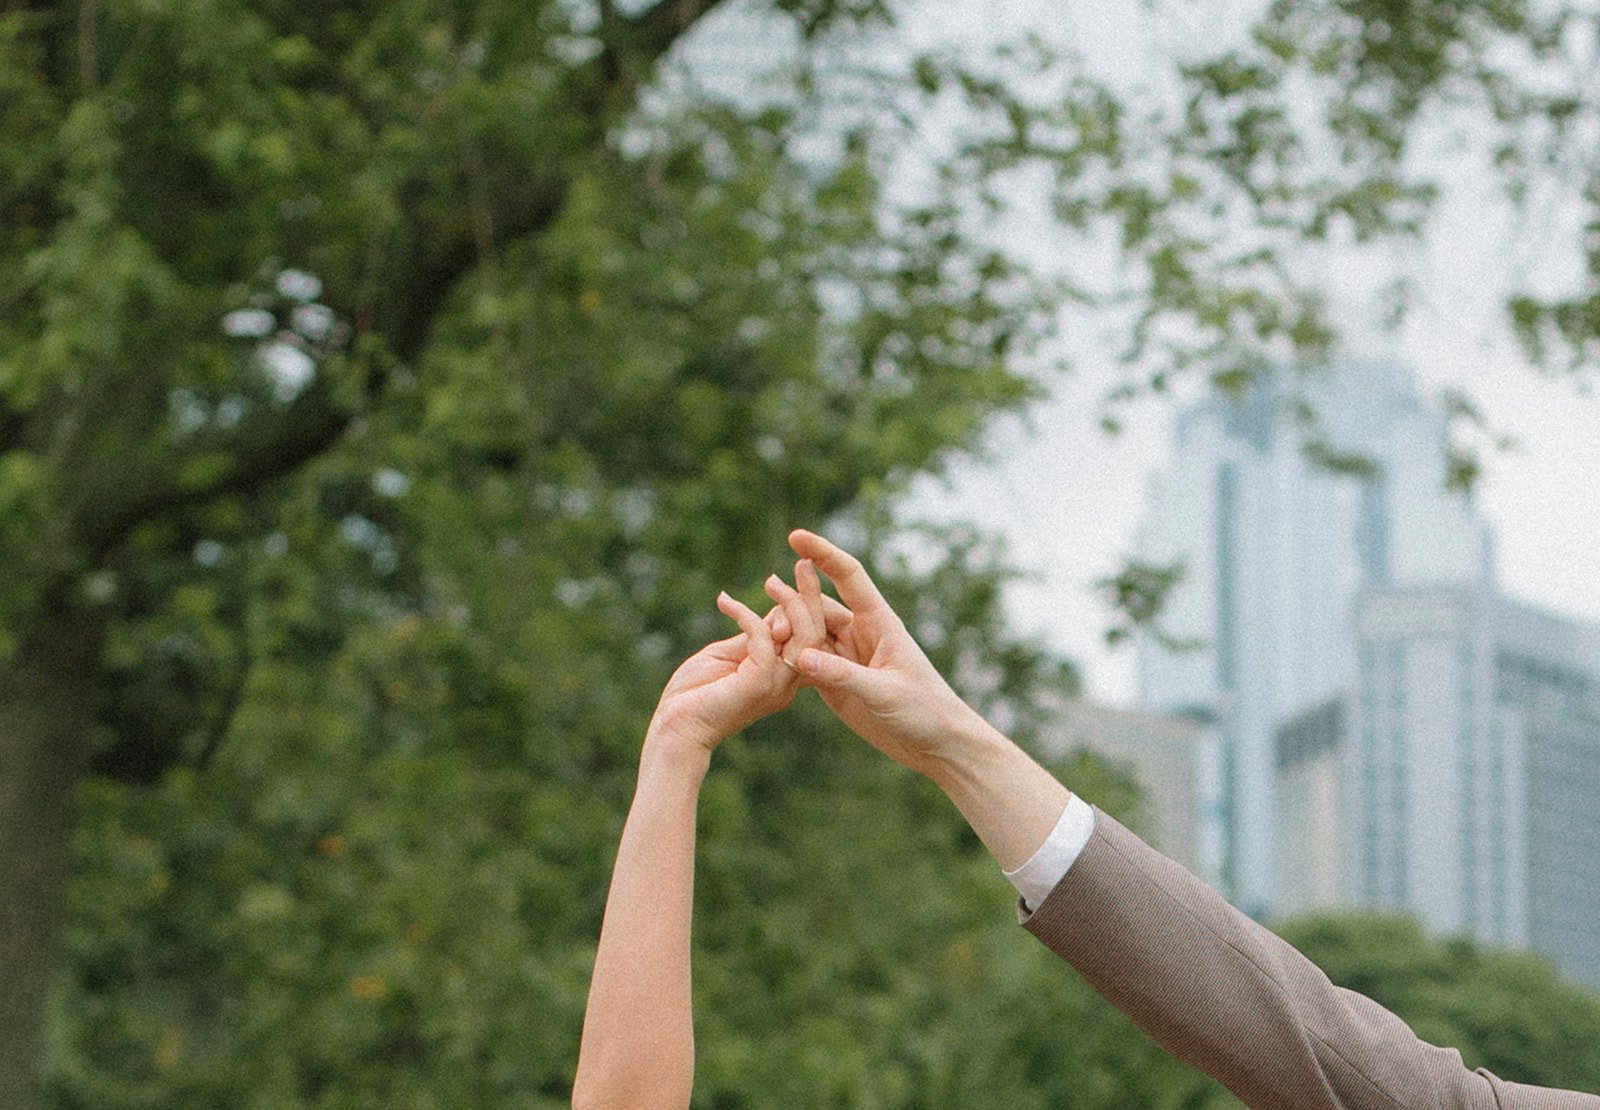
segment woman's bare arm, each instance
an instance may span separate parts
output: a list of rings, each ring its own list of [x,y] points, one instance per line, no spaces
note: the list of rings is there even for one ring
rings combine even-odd
[[[689,1103],[693,1072],[690,970],[690,939],[697,798],[715,746],[759,717],[788,705],[797,687],[796,672],[780,658],[767,622],[725,594],[718,606],[744,629],[738,636],[707,646],[684,663],[669,682],[645,737],[635,795],[624,827],[608,897],[586,1011],[572,1101],[577,1110],[665,1108],[680,1110]],[[819,594],[792,611],[785,630],[795,649],[823,642],[821,627]]]
[[[624,828],[608,898],[585,1017],[573,1102],[578,1110],[618,1107],[687,1107],[693,1076],[693,1040],[690,1001],[690,931],[696,803],[711,753],[655,751],[647,740],[634,799]]]

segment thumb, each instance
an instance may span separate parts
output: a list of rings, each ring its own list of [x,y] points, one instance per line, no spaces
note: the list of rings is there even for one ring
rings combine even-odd
[[[809,647],[798,656],[798,667],[816,686],[863,695],[867,694],[875,683],[875,676],[870,668],[833,654]]]

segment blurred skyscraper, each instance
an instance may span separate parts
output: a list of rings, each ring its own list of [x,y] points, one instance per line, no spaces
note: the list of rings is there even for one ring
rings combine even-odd
[[[1140,703],[1157,711],[1209,711],[1218,721],[1223,759],[1224,888],[1243,909],[1260,916],[1274,908],[1276,734],[1281,723],[1326,701],[1344,688],[1348,622],[1359,590],[1383,585],[1485,582],[1492,578],[1489,533],[1465,497],[1443,491],[1443,419],[1421,405],[1406,374],[1392,363],[1346,362],[1310,376],[1262,375],[1238,401],[1216,395],[1180,414],[1174,458],[1149,483],[1147,515],[1136,540],[1137,554],[1148,563],[1183,562],[1186,576],[1174,590],[1162,619],[1168,633],[1204,643],[1200,649],[1177,655],[1146,639],[1139,647]],[[1377,466],[1380,476],[1360,481],[1312,463],[1305,450],[1307,432],[1293,416],[1303,401],[1319,415],[1319,439],[1336,454],[1362,456]]]
[[[1529,947],[1551,956],[1566,973],[1600,987],[1600,762],[1600,629],[1503,599],[1487,587],[1374,588],[1358,598],[1351,638],[1354,663],[1349,693],[1280,728],[1278,736],[1279,913],[1293,913],[1323,905],[1350,904],[1410,911],[1436,933],[1467,933],[1489,944]]]
[[[1465,496],[1444,490],[1443,420],[1420,403],[1404,373],[1389,363],[1346,363],[1310,382],[1264,379],[1237,403],[1214,397],[1180,415],[1175,460],[1153,478],[1138,554],[1150,562],[1184,561],[1188,570],[1165,614],[1166,631],[1206,645],[1183,655],[1143,642],[1138,659],[1142,702],[1151,709],[1214,711],[1222,757],[1223,886],[1239,905],[1260,916],[1344,904],[1409,911],[1432,930],[1542,951],[1573,977],[1600,984],[1600,628],[1510,602],[1495,583],[1489,532]],[[1306,461],[1304,429],[1293,420],[1298,389],[1317,411],[1328,447],[1365,457],[1378,468],[1371,478],[1341,477]]]

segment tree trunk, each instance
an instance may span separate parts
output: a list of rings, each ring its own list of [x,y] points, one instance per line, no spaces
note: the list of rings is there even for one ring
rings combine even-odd
[[[103,628],[98,617],[70,604],[43,607],[45,615],[21,641],[20,651],[11,662],[0,666],[0,1107],[29,1109],[38,1105],[36,1075],[46,991],[57,950],[75,814],[74,789],[87,767],[99,682]]]

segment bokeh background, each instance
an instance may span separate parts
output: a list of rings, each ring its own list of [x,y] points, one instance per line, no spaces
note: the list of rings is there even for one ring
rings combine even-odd
[[[1593,567],[1592,398],[1600,324],[1595,10],[1514,0],[1330,0],[1262,5],[1159,1],[1109,15],[1035,5],[796,0],[12,3],[0,17],[0,1107],[553,1107],[568,1102],[589,970],[644,723],[671,668],[721,629],[719,588],[755,604],[792,526],[818,527],[864,553],[934,660],[983,711],[1050,761],[1072,788],[1151,835],[1174,835],[1139,764],[1048,741],[1082,693],[1132,702],[1130,647],[1212,649],[1169,622],[1184,563],[1145,559],[1130,533],[1142,473],[1183,443],[1163,429],[1194,406],[1273,402],[1284,440],[1331,482],[1375,477],[1309,383],[1355,355],[1420,364],[1439,494],[1467,500],[1504,460],[1501,397],[1536,398],[1519,432],[1578,478],[1557,487],[1552,565]],[[1234,1105],[1220,1088],[1168,1058],[1013,924],[1010,889],[944,799],[853,741],[813,698],[721,749],[703,795],[694,938],[700,1107],[1194,1107]],[[1600,997],[1537,952],[1434,930],[1403,904],[1270,919],[1330,973],[1505,1078],[1600,1092]],[[1487,354],[1446,374],[1431,352],[1465,333]],[[1598,611],[1580,575],[1571,610]]]

